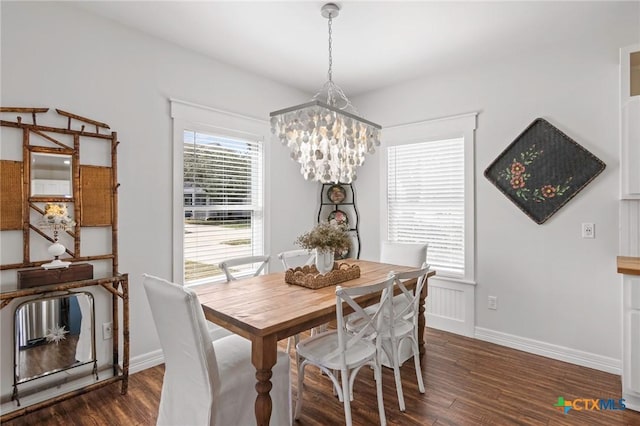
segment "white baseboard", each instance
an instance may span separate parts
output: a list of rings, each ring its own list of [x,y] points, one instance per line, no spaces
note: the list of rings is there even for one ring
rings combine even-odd
[[[632,410],[640,412],[640,397],[629,395],[623,393],[623,397],[625,400],[625,404],[627,409],[632,409]]]
[[[162,350],[158,349],[132,358],[130,359],[129,370],[130,374],[133,374],[155,366],[164,363],[164,358]],[[208,330],[212,341],[219,339],[232,334],[231,332],[212,323],[207,322]]]
[[[526,352],[598,370],[618,375],[621,375],[621,360],[582,351],[531,339],[513,335],[475,326],[475,338]]]
[[[160,364],[164,363],[164,358],[162,350],[159,349],[154,351],[134,357],[130,359],[129,369],[129,373],[132,374],[142,371]]]

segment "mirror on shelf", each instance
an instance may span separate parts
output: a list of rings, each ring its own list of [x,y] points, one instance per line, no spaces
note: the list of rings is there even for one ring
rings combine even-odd
[[[31,152],[31,195],[41,197],[59,197],[72,198],[73,191],[72,184],[72,156],[68,155],[36,152]]]
[[[72,292],[66,294],[42,297],[21,303],[15,311],[14,324],[15,357],[14,362],[14,395],[17,400],[17,385],[42,377],[83,365],[93,363],[93,371],[97,378],[97,365],[95,345],[95,320],[93,295],[88,292]]]

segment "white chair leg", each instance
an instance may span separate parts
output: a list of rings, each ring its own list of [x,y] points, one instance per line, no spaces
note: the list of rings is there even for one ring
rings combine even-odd
[[[358,373],[360,370],[360,368],[356,368],[358,369],[351,370],[349,386],[350,392],[350,400],[353,401],[354,399],[353,395],[354,389],[354,383]]]
[[[311,333],[312,336],[319,334],[328,330],[328,328],[327,324],[322,324],[322,325],[312,328]]]
[[[292,338],[294,343],[294,345],[293,343],[295,353],[296,369],[298,369],[301,361],[301,359],[297,351],[296,347],[299,342],[299,334],[297,334],[288,338],[287,353],[289,353],[289,349],[291,344]]]
[[[397,392],[398,400],[400,411],[405,412],[405,403],[404,399],[401,379],[400,372],[398,348],[399,344],[396,340],[391,342],[392,350],[392,359],[394,373],[395,383]]]
[[[298,361],[296,366],[298,370],[298,379],[297,398],[294,417],[297,421],[299,418],[301,413],[303,397],[303,388],[304,370],[305,366],[304,363],[300,364],[299,360],[299,356],[296,354]]]
[[[294,336],[290,336],[288,339],[286,352],[289,353],[292,345],[295,350],[295,348],[300,339],[299,334],[295,334]]]
[[[347,370],[341,370],[341,376],[342,388],[343,400],[345,415],[346,426],[352,426],[352,421],[350,401],[349,395],[351,394],[349,387],[349,379]]]
[[[417,343],[417,339],[415,340],[412,339],[413,354],[414,360],[417,379],[420,394],[425,394],[425,390],[420,363],[419,354],[419,348]]]
[[[383,397],[382,382],[382,376],[381,367],[379,363],[374,367],[374,375],[376,383],[377,401],[378,405],[380,422],[381,426],[386,426],[386,417],[384,407]]]
[[[333,392],[333,395],[338,397],[340,400],[341,403],[342,401],[342,394],[339,392],[340,388],[336,387],[335,382],[332,388]],[[331,370],[333,374],[334,377],[336,378],[340,377],[339,372],[341,371],[339,370]],[[330,376],[325,371],[321,371],[321,374],[328,377]]]

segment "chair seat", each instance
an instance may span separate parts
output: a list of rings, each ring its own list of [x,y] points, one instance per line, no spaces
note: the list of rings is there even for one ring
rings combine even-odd
[[[297,352],[302,357],[315,364],[321,364],[327,368],[336,370],[341,368],[340,356],[337,331],[331,330],[317,335],[299,342],[296,347]],[[347,367],[351,369],[363,363],[363,360],[367,360],[376,353],[376,349],[375,344],[365,340],[360,340],[350,348],[348,348],[345,354]]]
[[[235,335],[230,331],[221,327],[214,323],[207,321],[206,320],[207,332],[209,336],[209,340],[212,342],[228,336]]]
[[[255,414],[253,408],[253,402],[256,398],[255,383],[255,368],[251,362],[251,341],[236,335],[231,335],[212,342],[218,367],[219,381],[219,388],[215,390],[218,395],[214,403],[219,407],[224,407],[224,410],[220,409],[215,410],[216,418],[215,425],[246,425],[255,424]],[[282,396],[290,392],[289,383],[290,379],[289,362],[289,356],[284,352],[278,350],[276,365],[272,368],[273,374],[271,379],[273,387],[270,393],[273,399],[273,410],[270,425],[282,425],[291,423],[290,413],[279,411],[279,409],[290,406],[290,402],[281,400]]]
[[[412,322],[404,320],[396,320],[394,324],[394,333],[396,338],[400,339],[408,335],[412,334],[414,326]],[[380,338],[387,339],[391,338],[391,331],[390,327],[384,327],[380,332]]]
[[[392,300],[394,308],[394,311],[403,311],[410,302],[404,295],[400,294],[393,297]],[[369,313],[374,313],[377,308],[379,304],[375,304],[368,307],[364,309]]]

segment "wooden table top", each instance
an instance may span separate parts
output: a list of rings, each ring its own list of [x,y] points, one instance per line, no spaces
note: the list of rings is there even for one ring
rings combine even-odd
[[[618,273],[634,275],[640,275],[640,257],[633,257],[617,256],[617,271]]]
[[[284,283],[284,272],[277,272],[226,283],[210,284],[192,287],[197,294],[207,319],[247,338],[276,334],[279,340],[311,328],[335,318],[336,285],[314,290],[300,286]],[[401,272],[415,270],[415,268],[354,259],[346,259],[345,263],[358,265],[361,270],[360,278],[340,283],[343,287],[359,286],[383,281],[390,271]],[[371,297],[371,300],[360,300],[365,304],[374,304],[378,298]],[[431,271],[429,276],[436,273]]]

